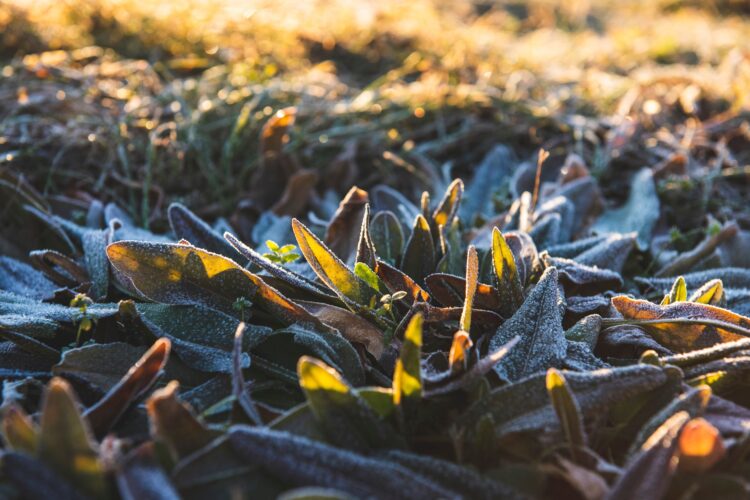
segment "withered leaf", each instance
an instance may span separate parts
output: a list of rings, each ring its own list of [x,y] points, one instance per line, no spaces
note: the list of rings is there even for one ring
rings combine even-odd
[[[177,398],[177,393],[179,386],[178,381],[171,381],[167,386],[155,392],[146,403],[152,436],[166,445],[175,459],[183,458],[205,446],[216,437],[216,433],[208,429],[204,424],[199,421],[190,408]]]
[[[680,353],[711,346],[718,343],[740,340],[743,336],[732,330],[732,325],[743,329],[750,327],[750,319],[739,315],[728,310],[705,304],[686,302],[680,302],[664,306],[657,305],[644,300],[632,299],[626,296],[617,296],[612,298],[612,304],[626,319],[638,321],[640,326],[648,331],[660,343],[675,352]],[[678,320],[687,320],[682,323]]]

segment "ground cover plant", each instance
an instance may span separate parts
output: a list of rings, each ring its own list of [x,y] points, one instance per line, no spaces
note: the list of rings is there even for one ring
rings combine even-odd
[[[0,495],[9,498],[685,498],[746,498],[750,493],[750,296],[749,129],[746,109],[750,80],[744,2],[535,2],[498,3],[382,2],[257,5],[246,12],[219,2],[198,6],[166,3],[156,11],[125,2],[0,4],[4,64],[0,81],[0,380]]]

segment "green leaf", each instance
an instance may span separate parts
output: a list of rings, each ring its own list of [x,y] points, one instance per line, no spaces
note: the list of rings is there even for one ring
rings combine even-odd
[[[368,404],[343,380],[337,372],[320,361],[303,355],[298,362],[298,373],[301,387],[305,393],[308,402],[317,421],[331,443],[346,448],[363,451],[384,447],[398,446],[398,442],[394,429],[381,420],[370,408]]]
[[[559,367],[565,358],[567,343],[562,326],[562,320],[560,312],[557,273],[556,268],[547,268],[535,287],[515,314],[500,326],[489,342],[490,351],[497,350],[516,336],[520,336],[520,340],[503,361],[494,369],[501,378],[513,381],[552,367]]]
[[[279,245],[275,242],[271,240],[266,240],[265,245],[266,243],[267,248],[273,252],[278,252],[279,250]]]
[[[396,216],[391,211],[382,211],[375,214],[369,226],[370,235],[377,257],[394,266],[399,260],[404,243],[404,236],[401,224]]]
[[[306,227],[298,220],[292,219],[292,227],[299,247],[309,264],[321,280],[343,300],[366,306],[370,304],[372,298],[377,296],[377,292],[355,274]]]
[[[396,362],[393,378],[393,396],[395,405],[400,406],[403,402],[421,399],[422,391],[421,358],[423,320],[421,313],[416,313],[412,317],[406,329],[399,359]]]
[[[400,269],[406,274],[419,284],[423,284],[425,277],[434,272],[436,261],[433,239],[428,221],[420,214],[415,219],[411,235],[406,245],[402,259]]]
[[[495,227],[492,232],[492,260],[497,282],[497,288],[500,298],[500,314],[507,318],[513,315],[518,309],[524,301],[522,287],[516,265],[515,258],[502,233]]]
[[[79,403],[67,382],[59,378],[53,378],[48,386],[42,409],[38,447],[38,457],[75,484],[83,491],[95,497],[106,497],[107,487],[104,469],[97,452],[88,426],[79,411]]]
[[[387,289],[378,276],[368,265],[362,262],[357,262],[354,267],[354,273],[372,288],[380,293],[386,293]]]
[[[562,373],[554,368],[550,368],[547,372],[546,379],[546,388],[550,398],[551,402],[567,440],[571,447],[572,455],[577,457],[577,450],[584,447],[586,443],[583,427],[583,422],[577,402],[573,394]]]

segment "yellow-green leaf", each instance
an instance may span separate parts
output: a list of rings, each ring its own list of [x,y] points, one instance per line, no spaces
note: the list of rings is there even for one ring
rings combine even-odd
[[[29,416],[19,407],[12,405],[7,408],[4,414],[2,422],[2,430],[4,439],[6,444],[9,449],[26,453],[30,455],[35,455],[37,448],[39,431]]]
[[[172,304],[191,304],[208,305],[234,315],[233,305],[238,298],[248,299],[286,324],[292,324],[296,322],[319,323],[315,318],[258,277],[228,258],[189,245],[127,241],[120,241],[107,246],[107,253],[110,261],[118,274],[144,296],[156,302]]]
[[[441,226],[448,226],[457,212],[464,189],[463,182],[459,179],[455,179],[448,187],[444,196],[433,213],[432,217],[435,229]]]
[[[292,227],[299,247],[309,264],[321,280],[343,300],[366,306],[370,304],[372,298],[377,296],[377,292],[351,270],[305,226],[297,220],[293,218]]]
[[[574,396],[564,377],[561,372],[554,368],[549,368],[547,372],[546,381],[546,387],[552,404],[567,440],[571,447],[573,456],[576,456],[576,450],[585,446],[585,440],[580,409]]]
[[[393,398],[396,405],[401,405],[403,401],[420,399],[422,392],[421,366],[420,364],[421,354],[423,319],[422,314],[417,313],[411,319],[406,329],[400,355],[395,367],[393,381]]]
[[[687,301],[687,288],[686,283],[683,277],[679,276],[675,281],[673,285],[669,294],[665,296],[662,301],[661,305],[665,305],[672,304],[678,302],[682,302]]]
[[[49,383],[42,409],[38,447],[38,455],[41,460],[56,470],[89,495],[100,498],[106,495],[107,485],[103,466],[99,458],[89,427],[79,411],[79,404],[69,384],[61,378],[53,378]]]
[[[367,402],[343,380],[339,373],[321,361],[307,356],[303,356],[299,359],[297,369],[301,388],[304,392],[313,414],[319,425],[331,442],[351,449],[366,450],[382,447],[397,446],[401,444],[394,430],[375,413]]]
[[[463,309],[460,321],[460,329],[466,332],[470,332],[471,322],[471,315],[475,293],[477,288],[479,267],[476,248],[472,245],[470,245],[467,252],[466,275],[466,282],[465,295]]]
[[[497,281],[497,288],[501,301],[501,305],[500,314],[507,318],[511,317],[521,305],[524,301],[523,290],[518,273],[514,256],[504,237],[498,228],[494,227],[492,237],[492,255],[493,267]]]
[[[723,282],[719,279],[715,279],[707,282],[693,293],[688,300],[691,302],[721,306],[725,300]]]

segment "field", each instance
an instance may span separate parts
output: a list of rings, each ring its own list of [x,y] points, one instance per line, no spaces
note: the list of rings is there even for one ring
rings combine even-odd
[[[745,498],[750,496],[750,153],[750,7],[745,0],[363,0],[269,1],[0,0],[0,339],[1,419],[0,497],[142,498],[587,498]]]

